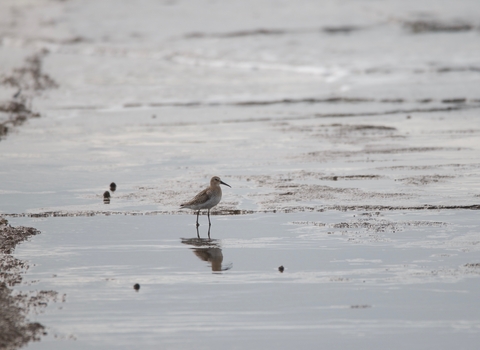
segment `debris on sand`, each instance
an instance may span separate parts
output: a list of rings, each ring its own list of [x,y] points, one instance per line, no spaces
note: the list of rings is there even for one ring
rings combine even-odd
[[[58,84],[47,74],[43,73],[42,68],[43,59],[50,51],[43,49],[39,52],[26,58],[24,66],[13,69],[11,73],[0,77],[0,84],[28,91],[39,91],[58,87]]]
[[[420,33],[435,32],[460,32],[469,31],[475,28],[470,24],[462,22],[447,23],[435,21],[416,20],[418,21],[409,21],[404,23],[404,26],[412,32],[416,34]]]
[[[13,101],[13,100],[2,103],[0,103],[0,111],[9,115],[6,120],[0,123],[0,139],[8,133],[11,127],[18,126],[22,124],[27,120],[31,118],[36,118],[40,117],[40,114],[33,111],[27,107],[27,104],[25,99],[18,101]]]
[[[32,236],[41,233],[37,230],[30,227],[11,227],[6,219],[0,217],[0,349],[16,349],[24,346],[31,341],[38,341],[42,335],[46,335],[45,328],[43,325],[37,322],[31,322],[26,318],[29,312],[38,308],[46,306],[48,301],[55,301],[57,297],[57,292],[53,291],[38,291],[34,293],[14,293],[11,287],[22,282],[22,276],[29,267],[27,262],[15,258],[11,255],[16,245]]]
[[[39,52],[26,58],[24,66],[13,69],[11,73],[0,76],[0,84],[18,89],[11,100],[0,102],[0,113],[8,114],[6,118],[0,118],[0,139],[9,132],[10,127],[20,125],[30,118],[40,117],[40,114],[32,111],[30,104],[33,95],[44,90],[58,87],[58,84],[48,75],[42,72],[42,66],[43,58],[48,54],[48,50],[44,49]]]

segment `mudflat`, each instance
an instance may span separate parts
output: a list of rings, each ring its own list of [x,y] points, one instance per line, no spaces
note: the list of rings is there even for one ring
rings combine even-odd
[[[480,188],[480,61],[478,1],[437,2],[433,1],[343,2],[195,1],[12,1],[0,3],[0,202],[3,288],[0,306],[16,319],[5,346],[11,349],[26,345],[32,349],[129,349],[133,347],[187,349],[320,347],[381,349],[448,348],[476,349],[480,336],[480,306],[476,296],[480,280],[479,230]],[[222,200],[212,211],[210,234],[206,215],[201,215],[197,232],[194,213],[178,206],[200,191],[215,174],[233,187],[224,189]],[[40,307],[30,307],[38,295]]]

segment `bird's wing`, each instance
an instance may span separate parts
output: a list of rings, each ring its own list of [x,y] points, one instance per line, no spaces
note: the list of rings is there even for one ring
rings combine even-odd
[[[206,202],[211,196],[211,192],[208,187],[207,189],[205,189],[196,195],[193,199],[188,202],[181,204],[181,206],[192,205]]]

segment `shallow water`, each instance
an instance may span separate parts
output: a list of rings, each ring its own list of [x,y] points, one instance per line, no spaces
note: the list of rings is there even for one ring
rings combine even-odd
[[[48,325],[49,336],[28,348],[121,348],[163,346],[170,348],[264,348],[273,345],[286,348],[295,344],[301,347],[326,344],[358,348],[362,346],[404,348],[419,345],[443,348],[457,343],[467,350],[477,347],[480,328],[476,292],[479,288],[478,243],[479,222],[463,211],[371,213],[329,211],[321,213],[263,214],[212,217],[211,240],[206,239],[207,227],[201,224],[199,240],[194,225],[195,216],[100,216],[85,218],[14,219],[12,223],[36,226],[43,233],[17,249],[16,256],[36,263],[26,276],[28,284],[20,289],[58,290],[66,294],[65,302],[52,303],[38,319]],[[356,228],[347,228],[346,224],[360,223]],[[132,288],[135,283],[141,284],[138,292]],[[278,271],[278,266],[284,266],[284,273]],[[206,216],[201,216],[201,223],[206,223]]]

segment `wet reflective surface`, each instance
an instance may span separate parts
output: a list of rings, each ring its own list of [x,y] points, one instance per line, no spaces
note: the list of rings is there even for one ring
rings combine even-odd
[[[231,264],[228,266],[222,266],[223,261],[223,257],[220,240],[211,239],[193,238],[187,239],[181,238],[181,243],[189,245],[196,248],[191,248],[194,254],[201,260],[207,262],[211,265],[212,271],[217,272],[229,270],[232,266]]]
[[[48,325],[49,335],[40,342],[31,344],[31,349],[70,348],[112,348],[127,349],[140,344],[148,348],[159,345],[184,348],[218,348],[234,346],[237,342],[256,348],[273,344],[282,347],[296,344],[303,347],[323,343],[350,346],[385,346],[390,342],[413,347],[421,341],[441,348],[459,341],[465,349],[475,349],[480,323],[476,306],[480,272],[478,265],[478,222],[461,211],[383,213],[371,216],[356,212],[333,212],[328,213],[260,214],[235,217],[216,217],[212,229],[218,239],[196,238],[191,216],[119,216],[82,218],[14,219],[16,223],[36,225],[43,233],[17,248],[17,257],[35,261],[26,278],[30,283],[21,289],[54,289],[66,293],[66,301],[60,305],[53,303],[38,318]],[[136,293],[132,286],[137,283],[142,287]],[[280,265],[285,267],[283,274],[278,271]]]

